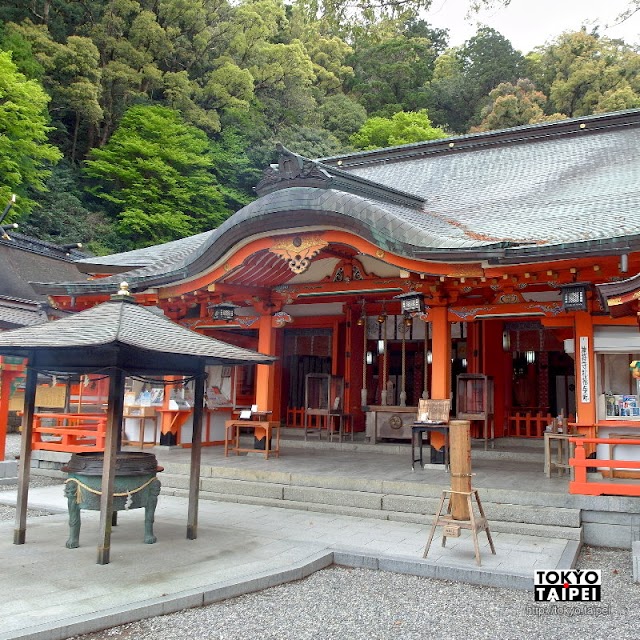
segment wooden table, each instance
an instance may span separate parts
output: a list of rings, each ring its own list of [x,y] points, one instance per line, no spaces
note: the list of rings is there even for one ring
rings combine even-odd
[[[229,420],[225,422],[225,457],[229,456],[229,451],[233,451],[238,455],[242,452],[263,452],[266,460],[272,452],[278,458],[279,457],[280,435],[280,423],[272,421],[261,421],[241,420]],[[260,429],[264,431],[265,435],[265,449],[247,448],[240,447],[240,428],[247,428],[255,431]],[[271,439],[275,429],[276,439],[275,447],[271,448]]]
[[[421,468],[424,468],[423,459],[423,433],[430,433],[435,432],[443,434],[444,438],[444,466],[445,470],[449,470],[449,428],[448,424],[442,421],[433,421],[429,422],[414,422],[412,426],[412,437],[411,441],[412,461],[412,472],[415,467],[415,462],[419,462]],[[418,445],[419,451],[419,456],[417,459],[415,452],[416,444]],[[430,445],[430,437],[428,441]]]
[[[584,437],[584,434],[576,434],[544,432],[544,446],[545,456],[544,469],[546,477],[551,477],[551,473],[553,469],[557,469],[559,475],[564,474],[565,470],[569,471],[573,480],[573,469],[569,464],[569,460],[574,454],[575,445],[568,440],[572,437]],[[556,442],[556,449],[552,452],[552,442]]]

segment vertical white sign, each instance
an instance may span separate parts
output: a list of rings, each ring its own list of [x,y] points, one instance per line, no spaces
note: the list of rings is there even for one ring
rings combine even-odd
[[[579,363],[580,369],[580,395],[582,403],[590,403],[590,379],[589,356],[589,338],[581,335],[579,343],[579,355],[580,359]]]

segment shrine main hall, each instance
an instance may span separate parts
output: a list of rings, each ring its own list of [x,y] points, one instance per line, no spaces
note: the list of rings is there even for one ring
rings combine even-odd
[[[540,437],[552,417],[562,416],[587,436],[603,435],[610,427],[632,433],[640,424],[637,382],[628,364],[640,358],[635,275],[640,271],[640,109],[311,160],[278,146],[278,162],[268,167],[256,188],[257,198],[213,230],[165,244],[113,255],[76,260],[79,276],[68,281],[32,283],[59,310],[78,312],[108,299],[124,280],[139,303],[159,307],[170,319],[197,332],[277,357],[276,364],[221,369],[210,386],[211,410],[253,406],[289,428],[331,429],[336,415],[347,433],[365,434],[369,441],[409,439],[420,398],[451,400],[451,415],[472,414],[475,437]],[[175,444],[185,437],[163,426]]]

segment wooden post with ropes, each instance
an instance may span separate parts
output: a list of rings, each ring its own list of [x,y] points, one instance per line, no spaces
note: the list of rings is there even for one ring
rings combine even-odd
[[[423,555],[426,558],[437,527],[444,526],[442,541],[442,547],[446,546],[446,537],[459,537],[461,529],[471,529],[477,565],[481,565],[480,551],[478,540],[478,531],[485,531],[488,539],[492,554],[496,553],[486,517],[477,491],[471,488],[471,466],[470,421],[466,420],[454,420],[449,422],[449,438],[451,489],[444,490]],[[477,505],[478,514],[474,513],[473,498]],[[447,502],[446,513],[442,512]]]

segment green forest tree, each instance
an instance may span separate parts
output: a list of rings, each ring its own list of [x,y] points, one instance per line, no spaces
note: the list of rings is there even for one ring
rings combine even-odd
[[[432,125],[426,110],[422,110],[418,112],[397,112],[390,118],[374,117],[367,120],[357,133],[351,136],[351,141],[355,148],[359,149],[368,150],[443,138],[447,135],[445,131]]]
[[[94,180],[93,194],[108,203],[107,210],[118,222],[118,232],[134,246],[143,246],[168,241],[217,227],[231,212],[226,205],[222,191],[214,175],[210,144],[204,132],[184,122],[178,113],[168,108],[156,106],[136,106],[130,108],[123,117],[115,133],[103,148],[93,150],[86,164],[86,175]]]
[[[489,92],[501,83],[507,82],[515,83],[521,75],[524,63],[524,57],[512,47],[510,42],[495,30],[487,27],[481,27],[476,34],[461,47],[445,54],[443,59],[437,61],[433,79],[427,86],[427,107],[435,122],[457,133],[464,133],[472,126],[480,122],[482,109],[487,101]]]
[[[32,192],[43,192],[46,188],[45,183],[51,172],[51,167],[62,158],[62,154],[58,149],[47,142],[49,132],[47,106],[49,98],[39,83],[34,80],[28,80],[23,74],[19,73],[8,52],[0,51],[0,202],[7,202],[13,192],[19,196],[18,201],[12,212],[14,218],[27,214],[37,204],[31,196]]]
[[[571,117],[606,111],[612,108],[631,108],[640,105],[640,56],[637,50],[617,40],[612,40],[581,30],[576,32],[565,33],[548,46],[536,50],[528,59],[531,76],[537,85],[549,98],[549,110],[563,113]]]
[[[42,164],[43,178],[24,190],[22,205],[41,204],[25,221],[34,235],[39,227],[44,238],[64,237],[65,230],[85,228],[81,240],[89,239],[100,252],[177,237],[214,224],[249,201],[263,168],[275,159],[275,142],[314,158],[352,151],[352,138],[360,147],[381,146],[427,139],[434,131],[462,133],[562,117],[640,107],[640,51],[620,41],[599,37],[597,31],[568,33],[522,57],[502,35],[484,26],[462,46],[448,50],[448,33],[420,19],[420,12],[433,0],[357,0],[137,0],[6,0],[0,7],[0,50],[10,51],[18,72],[42,86],[49,114],[42,113],[51,143],[63,153],[66,161],[47,179],[48,160]],[[122,119],[135,108],[166,107],[184,127],[193,127],[205,166],[197,168],[214,192],[209,218],[203,208],[187,216],[183,198],[162,210],[161,169],[146,155],[159,144],[154,127],[133,127]],[[152,174],[156,192],[137,199],[116,165],[119,152],[133,177],[133,150],[142,149],[137,172]],[[112,180],[78,170],[86,158],[96,163],[101,151],[114,153]],[[508,0],[467,0],[470,8],[504,4]],[[175,157],[156,160],[181,173]],[[431,123],[413,120],[425,108]],[[177,191],[169,171],[167,192]],[[640,0],[629,0],[629,12],[638,9]],[[100,228],[101,245],[93,231]]]
[[[471,128],[471,132],[489,131],[542,122],[560,120],[566,118],[565,114],[556,113],[546,116],[544,110],[548,99],[542,92],[538,91],[530,79],[519,79],[515,84],[509,83],[501,83],[489,93],[490,102],[483,111],[480,125]]]

